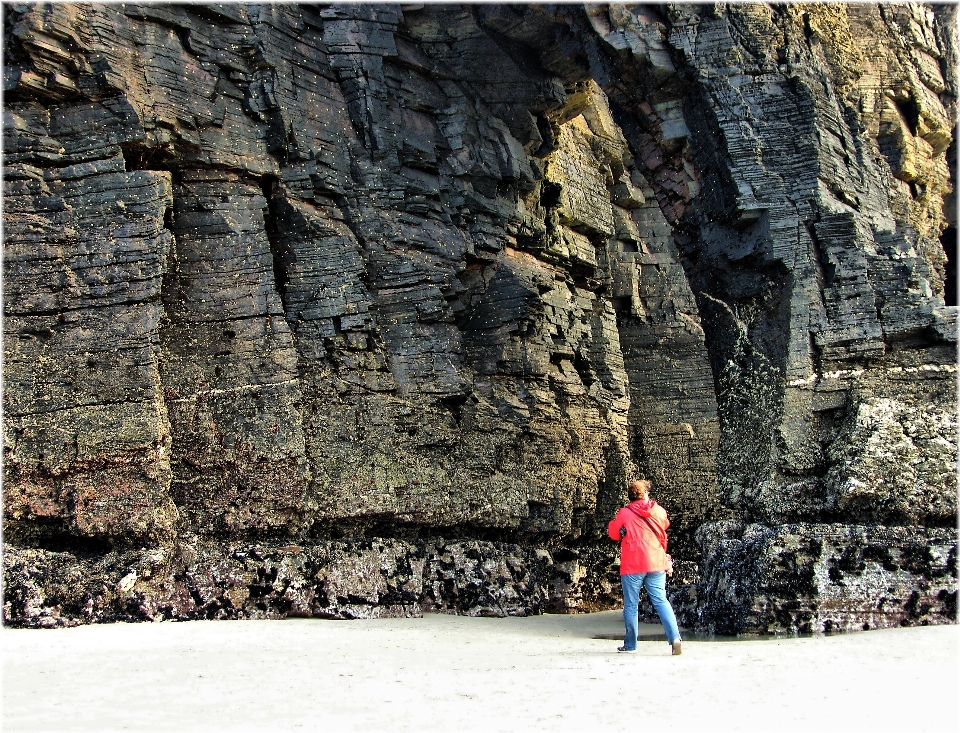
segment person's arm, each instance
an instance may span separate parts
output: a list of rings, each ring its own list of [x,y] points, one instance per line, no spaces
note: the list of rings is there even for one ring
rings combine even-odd
[[[625,524],[621,516],[622,510],[617,513],[615,518],[608,523],[608,535],[611,540],[618,542],[621,540],[625,532]]]

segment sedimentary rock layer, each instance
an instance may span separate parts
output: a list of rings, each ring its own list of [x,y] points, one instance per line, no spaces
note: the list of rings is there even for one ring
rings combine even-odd
[[[352,542],[377,541],[405,568],[466,542],[492,542],[480,554],[496,564],[519,556],[533,581],[514,576],[512,609],[592,608],[615,602],[616,588],[586,593],[555,583],[536,551],[608,558],[604,524],[624,499],[626,479],[647,474],[672,518],[673,551],[685,569],[674,596],[686,620],[718,628],[728,609],[795,603],[770,591],[769,544],[741,541],[735,563],[712,537],[729,534],[732,522],[852,545],[863,532],[895,558],[910,552],[915,536],[948,545],[956,515],[956,308],[947,273],[955,263],[955,207],[950,207],[957,88],[954,8],[922,5],[138,5],[12,4],[4,7],[4,512],[8,589],[32,588],[4,612],[8,621],[120,618],[121,595],[84,595],[100,611],[84,616],[43,584],[60,572],[91,579],[152,552],[191,568],[188,547],[202,547],[202,568],[243,566],[237,548],[299,546],[305,574],[336,567]],[[184,618],[202,616],[209,601],[169,602],[183,578],[138,586],[146,609],[166,603]],[[815,628],[822,616],[785,616],[773,626],[761,612],[738,612],[730,630]],[[475,612],[457,581],[431,602],[414,593],[404,601]],[[948,611],[914,615],[902,603],[870,624],[948,621]],[[922,571],[905,576],[881,563],[897,598],[935,580]],[[575,588],[607,584],[605,562],[582,560]],[[850,608],[867,608],[872,589],[853,584]],[[835,591],[806,583],[804,608]],[[337,603],[302,600],[313,612],[339,614]],[[254,613],[244,599],[228,614]],[[256,613],[283,613],[273,600]]]

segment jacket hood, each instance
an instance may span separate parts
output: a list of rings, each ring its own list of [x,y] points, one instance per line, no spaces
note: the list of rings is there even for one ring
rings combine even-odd
[[[646,500],[636,500],[630,503],[628,506],[642,516],[651,516],[652,509],[656,504],[655,500],[648,499]]]

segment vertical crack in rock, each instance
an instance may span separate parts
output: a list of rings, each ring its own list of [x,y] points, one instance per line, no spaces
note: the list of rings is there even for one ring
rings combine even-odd
[[[945,228],[941,238],[941,243],[944,249],[947,261],[945,272],[944,298],[945,306],[958,306],[957,293],[957,279],[958,275],[957,266],[958,255],[957,230],[956,225]]]
[[[177,244],[176,262],[163,297],[170,323],[162,335],[162,373],[173,435],[173,493],[184,514],[186,531],[221,534],[294,533],[302,520],[309,472],[305,459],[299,383],[295,350],[274,277],[274,258],[266,232],[267,203],[260,186],[230,172],[183,170],[175,190],[174,230]]]
[[[290,278],[289,271],[296,263],[294,252],[286,244],[281,237],[277,227],[278,216],[276,198],[280,195],[279,191],[280,181],[276,176],[265,175],[261,178],[260,186],[266,205],[264,216],[265,232],[269,242],[271,251],[275,286],[281,302],[281,306],[285,308],[285,299],[287,291],[287,285]]]

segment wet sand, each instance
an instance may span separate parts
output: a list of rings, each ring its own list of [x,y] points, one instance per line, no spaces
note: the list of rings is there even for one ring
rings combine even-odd
[[[602,638],[622,633],[621,616],[617,611],[586,615],[496,619],[430,615],[421,619],[248,621],[102,625],[56,630],[3,629],[3,731],[533,731],[590,731],[640,727],[661,731],[942,731],[959,729],[957,694],[960,627],[903,628],[823,637],[743,641],[685,641],[683,655],[672,657],[665,641],[640,641],[636,655],[616,654],[618,642]],[[658,626],[643,625],[641,638],[663,633]]]

